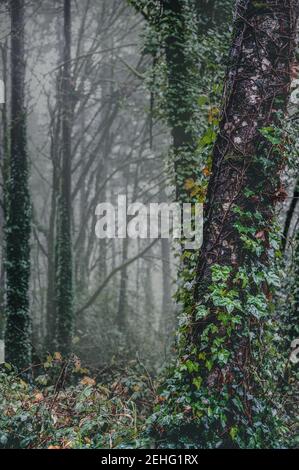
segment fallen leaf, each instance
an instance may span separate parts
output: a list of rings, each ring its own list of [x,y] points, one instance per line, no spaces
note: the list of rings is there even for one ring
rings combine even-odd
[[[209,177],[211,174],[211,172],[208,167],[204,167],[203,172],[204,176]]]
[[[195,185],[195,181],[191,178],[190,178],[186,180],[184,184],[185,189],[188,190],[192,189]]]
[[[86,376],[79,382],[83,385],[95,386],[96,385],[96,381],[93,379],[87,376]]]
[[[44,397],[42,393],[36,393],[34,397],[34,402],[36,403],[40,402],[44,400]]]
[[[54,359],[58,361],[62,361],[62,356],[60,352],[55,352],[54,355]]]

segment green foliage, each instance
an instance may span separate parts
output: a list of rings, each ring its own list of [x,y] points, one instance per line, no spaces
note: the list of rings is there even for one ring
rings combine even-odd
[[[224,447],[249,448],[278,448],[295,445],[291,429],[292,425],[286,410],[281,404],[289,390],[278,385],[286,378],[287,351],[281,347],[281,323],[272,300],[281,284],[279,232],[273,218],[270,226],[266,196],[262,192],[262,188],[252,186],[244,189],[243,207],[233,205],[234,228],[242,246],[242,262],[234,265],[212,265],[210,279],[206,284],[200,302],[194,305],[193,289],[195,276],[194,271],[186,269],[181,272],[181,286],[177,294],[183,308],[177,339],[178,358],[161,391],[161,402],[149,422],[149,434],[155,436],[159,447],[211,448]],[[261,130],[262,139],[259,154],[256,158],[256,164],[260,171],[275,181],[276,173],[268,175],[269,165],[274,169],[277,162],[284,159],[283,149],[284,133],[272,127]],[[274,162],[268,162],[265,153],[268,148],[265,141],[278,148],[274,153]],[[258,205],[252,205],[251,200],[263,201]]]
[[[126,369],[116,370],[108,375],[102,374],[100,383],[95,376],[83,367],[77,357],[65,363],[57,352],[54,356],[49,356],[31,384],[27,383],[15,374],[11,366],[7,363],[0,373],[0,448],[98,448],[133,447],[146,445],[146,441],[137,440],[142,427],[155,399],[155,392],[151,379],[140,365],[132,364]],[[64,376],[63,383],[59,382],[62,371]]]
[[[286,446],[290,435],[290,425],[286,411],[281,405],[282,395],[278,385],[285,361],[280,349],[279,325],[264,294],[252,295],[252,286],[259,286],[271,277],[275,286],[278,279],[271,269],[261,271],[255,268],[248,272],[243,268],[234,273],[230,266],[214,266],[210,293],[201,304],[196,307],[196,321],[205,321],[209,314],[206,307],[208,303],[213,306],[217,321],[206,323],[197,346],[188,340],[188,333],[193,322],[192,315],[185,316],[185,320],[181,325],[178,337],[180,354],[161,391],[161,403],[150,420],[149,433],[155,436],[160,447],[210,448],[223,447],[257,448]],[[228,365],[234,360],[240,341],[245,345],[249,341],[252,358],[247,373],[250,378],[250,383],[246,379],[242,367]],[[212,381],[221,374],[223,383],[219,389]],[[241,282],[242,290],[238,288]]]
[[[271,127],[265,127],[261,129],[260,128],[260,133],[270,142],[274,145],[278,145],[279,144],[282,142],[282,131],[281,129],[270,126]]]
[[[278,172],[287,158],[288,139],[277,112],[277,121],[273,125],[260,129],[261,137],[252,160],[256,174],[250,173],[251,179],[242,196],[242,208],[234,204],[230,213],[233,220],[233,235],[239,243],[237,251],[243,254],[231,265],[213,265],[211,271],[211,276],[204,280],[199,303],[194,302],[197,256],[186,252],[181,253],[181,264],[176,299],[182,309],[177,337],[177,360],[166,376],[157,408],[149,420],[148,434],[153,437],[160,448],[205,448],[230,447],[247,448],[284,447],[290,434],[287,414],[281,403],[282,395],[278,385],[284,374],[286,358],[280,347],[281,327],[272,299],[280,285],[278,262],[281,257],[279,239],[274,219],[274,199],[283,199],[283,191],[279,186]],[[184,171],[180,172],[180,165],[175,165],[179,184],[184,186],[184,198],[204,201],[207,187],[206,181],[211,172],[212,160],[211,156],[221,118],[219,108],[224,72],[223,54],[227,50],[228,34],[217,28],[205,29],[201,36],[197,29],[197,40],[194,26],[182,34],[182,24],[188,17],[165,15],[161,22],[158,17],[148,36],[149,48],[157,60],[151,84],[159,105],[159,117],[165,117],[172,128],[179,126],[185,135],[197,136],[196,143],[174,152],[174,161],[184,163]],[[174,35],[187,58],[189,76],[163,55],[161,47],[170,35]],[[275,194],[266,194],[264,182],[277,189]],[[190,66],[196,57],[200,66],[197,72]],[[178,101],[183,93],[183,103]],[[193,24],[189,15],[188,24]],[[229,155],[225,158],[236,158]]]

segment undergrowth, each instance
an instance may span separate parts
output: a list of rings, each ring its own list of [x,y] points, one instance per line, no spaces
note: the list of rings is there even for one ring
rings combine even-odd
[[[142,364],[131,362],[126,367],[110,366],[100,370],[87,370],[76,356],[65,362],[59,353],[52,356],[48,356],[45,362],[33,368],[33,376],[27,381],[15,372],[9,364],[3,365],[0,374],[0,448],[52,449],[138,447],[147,445],[137,439],[142,432],[146,419],[149,415],[156,400],[155,386],[149,373]]]

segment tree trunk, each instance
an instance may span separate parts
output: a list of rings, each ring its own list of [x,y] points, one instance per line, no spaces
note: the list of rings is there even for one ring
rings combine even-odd
[[[247,447],[272,446],[280,430],[274,399],[268,397],[274,385],[269,376],[274,377],[279,369],[276,365],[277,357],[271,349],[275,336],[274,321],[269,304],[271,300],[271,261],[275,246],[273,239],[273,226],[276,202],[286,196],[280,182],[280,172],[284,163],[283,136],[279,129],[280,121],[278,114],[285,114],[290,85],[291,68],[293,62],[298,2],[292,0],[255,2],[250,0],[238,0],[236,4],[234,29],[229,66],[225,87],[223,109],[218,137],[214,146],[212,173],[209,184],[204,214],[204,237],[194,282],[195,290],[185,289],[186,304],[194,306],[185,310],[179,331],[179,358],[175,375],[171,380],[172,398],[168,397],[166,406],[169,414],[175,414],[174,421],[181,424],[180,434],[185,446],[189,438],[200,447]],[[178,406],[178,396],[182,405]]]
[[[5,245],[5,231],[6,207],[7,205],[6,200],[8,193],[7,189],[8,177],[9,153],[9,136],[7,116],[6,91],[4,89],[4,102],[1,106],[2,121],[0,131],[0,137],[3,144],[0,150],[1,176],[1,183],[2,187],[1,196],[0,219],[0,229],[1,257],[0,280],[0,339],[3,340],[5,333],[5,310],[6,296],[5,292],[6,278],[6,273],[5,258],[6,254]],[[1,46],[1,56],[3,72],[3,79],[4,83],[7,83],[8,67],[8,61],[7,52],[8,48],[7,41]]]
[[[74,318],[73,317],[73,278],[72,255],[71,216],[71,126],[72,114],[71,91],[72,87],[71,72],[71,0],[64,0],[64,61],[61,86],[62,94],[62,166],[61,185],[59,201],[58,227],[57,234],[57,254],[56,277],[56,303],[57,325],[57,340],[59,351],[66,355],[70,353],[71,349]]]
[[[127,280],[128,282],[127,275],[127,269],[126,267],[121,270],[120,276],[120,280],[119,297],[118,303],[117,322],[121,331],[125,332],[127,327]],[[128,257],[129,238],[124,238],[122,242],[122,264],[126,264]]]
[[[55,348],[56,328],[55,289],[55,227],[57,208],[57,195],[59,191],[59,178],[58,174],[59,166],[58,148],[57,143],[59,142],[60,134],[59,136],[60,120],[58,115],[57,121],[54,125],[51,147],[51,156],[53,168],[52,173],[52,188],[50,212],[49,223],[49,228],[47,238],[47,251],[48,255],[47,262],[47,283],[46,306],[46,347],[49,352],[53,352]]]
[[[8,201],[6,227],[6,251],[7,289],[7,321],[5,338],[6,346],[6,361],[12,363],[20,369],[27,368],[31,362],[31,335],[29,305],[30,253],[31,208],[28,184],[28,165],[26,147],[26,114],[24,102],[25,61],[24,54],[24,0],[16,0],[11,3],[11,75],[12,79],[11,94],[11,147],[8,192]]]
[[[294,49],[295,10],[293,1],[279,2],[275,5],[269,0],[261,6],[255,6],[253,1],[238,0],[236,10],[235,30],[230,56],[231,62],[225,87],[223,117],[214,150],[212,173],[209,185],[205,213],[204,239],[198,266],[197,281],[197,300],[211,278],[211,266],[215,263],[232,266],[236,269],[246,262],[267,261],[269,244],[269,231],[273,218],[275,203],[286,196],[280,182],[280,173],[283,163],[279,138],[274,136],[275,126],[279,125],[277,114],[279,110],[285,111],[290,83],[290,69],[292,64]],[[257,226],[252,238],[260,241],[264,248],[259,256],[253,253],[249,254],[244,245],[244,237],[241,229],[236,226],[242,217],[241,212],[247,212],[251,219],[261,213],[262,221]],[[277,139],[277,145],[273,145]]]
[[[249,444],[247,431],[253,424],[265,403],[261,398],[263,385],[258,379],[256,372],[266,362],[262,340],[270,330],[272,321],[268,305],[271,299],[271,287],[267,280],[267,270],[271,262],[270,255],[273,250],[271,229],[274,221],[276,202],[286,196],[280,181],[280,172],[283,166],[283,138],[278,129],[279,124],[278,111],[285,112],[290,83],[290,73],[293,59],[297,4],[293,0],[274,2],[269,0],[258,6],[252,1],[238,0],[236,6],[234,32],[230,56],[230,64],[225,87],[223,113],[218,138],[214,148],[212,174],[209,184],[205,212],[204,238],[196,275],[194,321],[189,339],[202,359],[200,381],[202,393],[223,407],[225,418],[213,420],[217,436],[223,435],[222,446],[238,446],[242,439]],[[245,423],[243,430],[238,429]]]

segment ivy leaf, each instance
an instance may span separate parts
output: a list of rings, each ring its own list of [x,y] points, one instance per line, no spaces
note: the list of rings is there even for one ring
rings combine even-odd
[[[200,377],[196,377],[198,378],[194,378],[192,382],[195,386],[197,389],[198,390],[199,390],[202,384],[202,378]]]
[[[235,440],[237,436],[238,432],[238,428],[236,426],[232,426],[234,427],[231,427],[230,432],[229,431],[230,437],[233,439],[231,440]]]
[[[217,135],[215,131],[213,129],[209,128],[206,132],[201,138],[199,142],[199,146],[201,147],[205,147],[210,145],[214,143],[216,139]]]
[[[198,101],[197,101],[199,106],[203,106],[207,104],[209,101],[209,100],[208,96],[204,95],[200,95],[202,96],[199,96]]]

